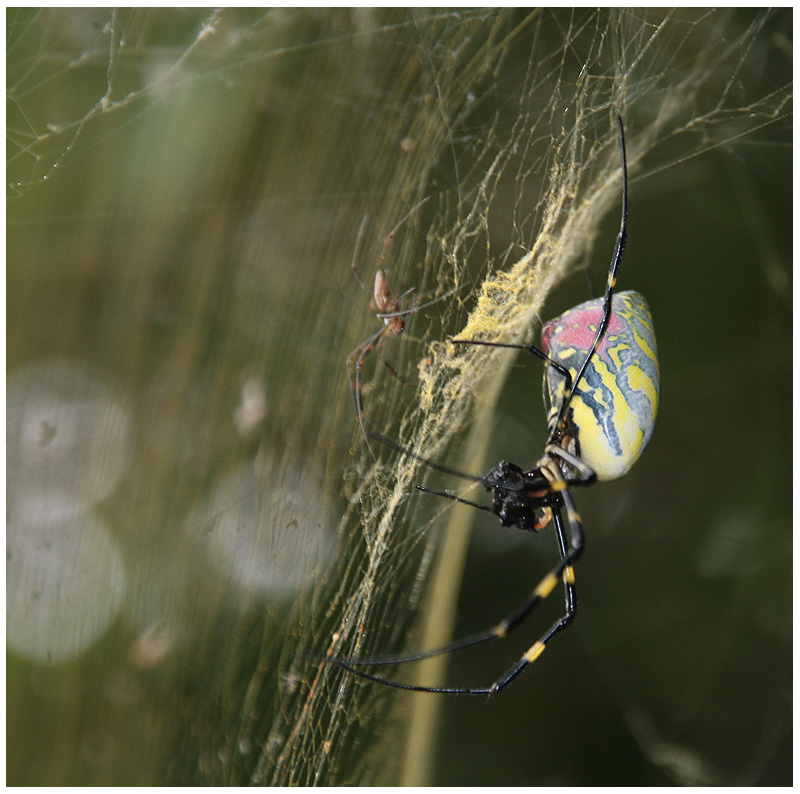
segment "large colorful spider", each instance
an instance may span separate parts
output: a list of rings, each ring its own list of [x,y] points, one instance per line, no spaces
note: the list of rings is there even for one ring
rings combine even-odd
[[[518,607],[494,627],[432,650],[390,657],[347,659],[329,657],[325,660],[367,680],[402,689],[436,693],[483,695],[501,691],[517,678],[576,617],[576,605],[574,565],[584,549],[584,530],[570,488],[623,477],[641,455],[653,432],[659,400],[659,372],[652,318],[644,296],[632,291],[615,294],[617,275],[626,246],[628,205],[627,168],[623,122],[617,114],[622,162],[622,217],[603,297],[583,302],[543,326],[542,347],[467,339],[453,339],[454,344],[480,345],[527,350],[545,362],[544,391],[548,420],[548,436],[544,451],[534,467],[527,470],[503,460],[481,478],[429,461],[375,433],[373,437],[443,472],[482,484],[493,498],[489,507],[449,493],[417,486],[423,490],[495,513],[503,525],[535,532],[553,523],[561,558]],[[564,585],[565,613],[502,675],[487,687],[430,687],[407,684],[368,673],[362,667],[405,663],[451,652],[508,636],[557,586],[560,578]],[[566,510],[567,533],[561,510]]]

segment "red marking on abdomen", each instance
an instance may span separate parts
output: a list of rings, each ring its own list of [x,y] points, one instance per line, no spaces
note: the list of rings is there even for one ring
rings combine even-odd
[[[542,348],[545,353],[550,353],[556,326],[563,326],[563,330],[556,335],[557,350],[561,350],[565,348],[572,347],[585,352],[591,347],[604,314],[602,306],[580,309],[574,309],[546,325],[542,332]],[[610,345],[609,337],[624,333],[626,329],[626,323],[617,314],[612,312],[606,333],[598,349],[601,356]]]

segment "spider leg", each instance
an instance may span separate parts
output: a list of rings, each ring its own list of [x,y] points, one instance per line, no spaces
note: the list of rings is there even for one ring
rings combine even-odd
[[[593,469],[559,445],[549,444],[545,450],[546,453],[560,458],[576,470],[580,474],[580,479],[572,478],[567,479],[570,485],[592,485],[596,480],[597,475]]]
[[[356,407],[360,426],[369,450],[373,458],[377,460],[369,442],[369,434],[366,428],[367,420],[365,414],[362,393],[363,379],[362,375],[365,358],[372,352],[387,368],[396,378],[406,385],[416,388],[416,384],[399,373],[381,353],[381,349],[387,335],[388,326],[384,326],[349,354],[346,361],[351,391]]]
[[[357,280],[362,288],[369,292],[369,289],[358,272],[358,256],[369,217],[366,213],[362,220],[357,237],[356,243],[351,264],[351,269]]]
[[[394,376],[405,385],[416,388],[417,384],[414,382],[409,380],[399,373],[381,353],[377,348],[374,355],[385,365],[390,372]]]
[[[558,415],[553,428],[553,434],[561,427],[568,406],[571,402],[583,376],[600,344],[610,322],[612,311],[612,301],[617,278],[617,273],[624,255],[627,239],[628,193],[626,151],[623,122],[619,114],[616,115],[619,130],[622,159],[622,201],[621,222],[616,241],[611,265],[608,272],[604,296],[604,314],[592,344],[570,387],[565,382],[564,389],[565,397],[562,401]]]
[[[487,506],[459,496],[447,491],[435,489],[416,484],[415,489],[432,494],[465,504],[478,509],[495,514],[495,511],[491,508]]]
[[[381,337],[384,333],[386,329],[382,328],[380,330],[363,342],[348,355],[346,362],[350,383],[350,388],[360,417],[363,417],[363,405],[361,397],[362,382],[361,375],[364,359],[376,346]]]
[[[416,287],[412,286],[397,298],[397,302],[398,304],[410,295],[415,295],[416,300]],[[417,309],[412,306],[412,308],[398,313],[402,314],[409,314],[414,313]],[[384,315],[377,315],[380,316],[386,316]],[[391,316],[391,312],[390,314],[387,316]]]
[[[533,354],[558,371],[565,379],[565,390],[569,390],[572,383],[572,377],[568,369],[561,364],[553,360],[545,353],[534,345],[530,344],[521,344],[494,342],[470,339],[449,339],[454,344],[470,344],[483,346],[525,350]]]
[[[392,312],[377,313],[376,316],[382,319],[414,314],[451,296],[459,291],[463,287],[456,287],[439,296],[421,304],[416,304],[416,294],[412,307]],[[398,302],[416,289],[412,288],[398,298]]]
[[[369,436],[387,446],[407,456],[419,461],[436,470],[464,479],[485,484],[485,478],[467,473],[461,471],[435,462],[415,453],[411,450],[405,447],[391,439],[375,431],[370,431]]]
[[[362,396],[362,373],[364,361],[367,355],[379,346],[385,334],[385,326],[349,354],[346,362],[350,383],[350,387],[357,410],[360,426],[370,452],[375,459],[375,455],[370,446],[368,434],[365,425],[365,415]]]
[[[561,576],[565,585],[565,614],[551,625],[550,629],[525,652],[519,661],[512,666],[502,677],[492,684],[487,693],[500,692],[513,681],[532,663],[541,655],[552,640],[568,627],[575,618],[577,607],[574,572],[572,566],[582,552],[584,543],[581,520],[566,489],[563,494],[572,534],[569,547],[567,547],[559,508],[554,508],[553,513],[559,539],[559,545],[563,555],[560,563],[550,575]],[[556,583],[554,579],[550,579],[549,586],[554,588]],[[546,577],[543,583],[548,581]]]
[[[430,199],[429,195],[415,205],[403,216],[389,233],[387,236],[379,262],[379,269],[383,269],[383,264],[386,254],[395,235],[404,222],[420,207]]]
[[[422,692],[479,695],[491,694],[501,691],[520,675],[524,669],[541,655],[549,643],[573,621],[577,610],[573,565],[582,552],[584,543],[581,520],[566,489],[562,493],[570,527],[570,538],[568,544],[559,507],[552,507],[553,520],[561,556],[560,561],[539,583],[532,593],[515,611],[494,627],[430,651],[400,656],[371,659],[343,659],[329,658],[321,660],[338,666],[359,677],[396,688]],[[555,622],[551,626],[504,675],[488,687],[429,687],[403,683],[364,672],[358,666],[393,664],[415,661],[463,649],[506,636],[528,617],[538,604],[550,595],[557,585],[559,578],[563,580],[565,587],[565,614]]]

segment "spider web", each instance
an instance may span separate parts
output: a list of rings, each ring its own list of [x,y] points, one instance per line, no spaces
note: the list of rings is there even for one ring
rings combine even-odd
[[[686,166],[751,139],[786,147],[791,113],[791,86],[760,79],[780,52],[780,16],[769,13],[564,10],[558,11],[221,10],[217,11],[25,9],[7,15],[7,180],[9,227],[10,328],[46,326],[54,305],[64,322],[60,339],[10,341],[10,367],[46,355],[91,356],[111,373],[136,430],[125,452],[126,483],[104,509],[128,560],[126,577],[134,593],[159,582],[153,604],[129,606],[125,619],[139,633],[156,617],[167,624],[181,662],[163,673],[152,704],[181,710],[181,719],[156,719],[147,764],[180,782],[312,785],[429,782],[441,703],[424,696],[401,709],[399,696],[307,658],[376,656],[441,645],[451,638],[468,545],[471,511],[415,496],[416,482],[454,487],[419,464],[373,442],[376,461],[362,441],[346,382],[344,356],[378,327],[348,268],[362,218],[369,215],[359,267],[368,282],[389,230],[421,199],[431,197],[400,229],[386,256],[395,289],[441,301],[408,318],[408,332],[385,347],[393,366],[419,382],[412,390],[370,361],[363,396],[370,425],[425,457],[477,474],[494,462],[491,425],[514,359],[507,351],[447,344],[446,337],[532,341],[550,292],[589,263],[598,281],[611,252],[621,193],[616,111],[626,122],[631,193],[641,195]],[[285,527],[315,526],[265,549],[258,531],[240,558],[242,522],[257,526],[277,515]],[[195,593],[198,534],[230,565]],[[636,705],[627,711],[645,756],[666,745]],[[446,679],[445,659],[434,659],[395,677],[432,684]],[[236,433],[230,421],[243,381],[251,384],[256,417],[250,425],[243,396]],[[660,765],[686,781],[693,765],[677,751]],[[92,320],[68,313],[59,298],[66,284]],[[641,273],[625,262],[622,280],[634,288]],[[534,463],[545,431],[527,437]],[[500,672],[475,668],[484,685]],[[781,267],[770,268],[772,283],[781,291]]]

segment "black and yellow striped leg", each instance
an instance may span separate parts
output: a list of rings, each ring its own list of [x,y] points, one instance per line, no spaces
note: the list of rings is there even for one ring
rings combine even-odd
[[[487,694],[501,691],[513,681],[532,663],[541,655],[552,640],[568,627],[574,619],[577,611],[577,603],[573,565],[583,551],[583,534],[580,519],[565,491],[565,499],[571,531],[571,541],[568,548],[566,541],[560,509],[553,509],[553,519],[562,556],[560,564],[537,586],[537,591],[541,591],[540,600],[546,597],[556,587],[559,576],[565,584],[565,614],[553,623],[549,630],[527,650],[520,660],[500,679],[489,688]]]
[[[562,559],[536,587],[530,597],[501,623],[489,630],[424,653],[374,659],[349,660],[330,658],[323,661],[334,664],[362,678],[396,688],[414,691],[438,693],[483,695],[501,691],[541,654],[549,643],[573,621],[577,606],[572,566],[579,557],[583,549],[583,532],[581,522],[568,492],[563,493],[570,529],[570,540],[568,545],[559,507],[553,509],[553,519]],[[363,665],[395,664],[419,660],[473,646],[491,640],[505,637],[518,625],[557,587],[559,579],[564,580],[566,611],[506,674],[489,687],[475,688],[431,687],[402,683],[367,673],[357,668]]]

